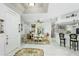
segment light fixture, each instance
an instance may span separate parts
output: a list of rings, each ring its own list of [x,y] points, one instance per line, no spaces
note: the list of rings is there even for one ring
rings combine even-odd
[[[34,6],[36,4],[34,3],[28,3],[29,6]]]

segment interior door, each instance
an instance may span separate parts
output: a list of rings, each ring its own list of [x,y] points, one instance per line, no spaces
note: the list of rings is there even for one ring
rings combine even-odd
[[[11,12],[7,12],[6,17],[6,53],[8,54],[19,46],[20,42],[20,34],[18,30],[19,30],[19,23],[20,19],[18,15],[13,12],[9,11]]]

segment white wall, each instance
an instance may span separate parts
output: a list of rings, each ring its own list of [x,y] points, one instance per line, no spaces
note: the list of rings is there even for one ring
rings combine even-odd
[[[23,27],[23,31],[21,31],[21,35],[23,35],[29,33],[30,30],[31,32],[31,25],[26,23],[23,21],[21,21],[22,26],[23,25],[22,29]]]
[[[50,22],[46,22],[44,25],[44,33],[49,33],[50,36],[49,37],[51,40],[51,23]]]

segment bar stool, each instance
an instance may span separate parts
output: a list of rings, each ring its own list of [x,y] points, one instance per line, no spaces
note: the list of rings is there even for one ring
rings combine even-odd
[[[65,43],[67,43],[65,41],[67,40],[64,38],[64,34],[63,33],[59,33],[60,41],[60,47],[62,44],[63,43],[65,48],[66,45]],[[64,42],[62,42],[62,41],[63,41]]]
[[[77,49],[78,51],[78,45],[77,34],[70,34],[70,49],[73,48],[74,48],[75,51]]]

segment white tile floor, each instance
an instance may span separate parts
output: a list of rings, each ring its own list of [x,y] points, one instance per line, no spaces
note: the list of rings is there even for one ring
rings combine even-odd
[[[38,45],[34,44],[23,44],[21,48],[39,48],[44,50],[44,56],[79,56],[79,51],[74,51],[72,48],[71,50],[67,47],[60,47],[60,45],[59,45],[54,41],[52,42],[48,45],[40,45],[36,44]]]

